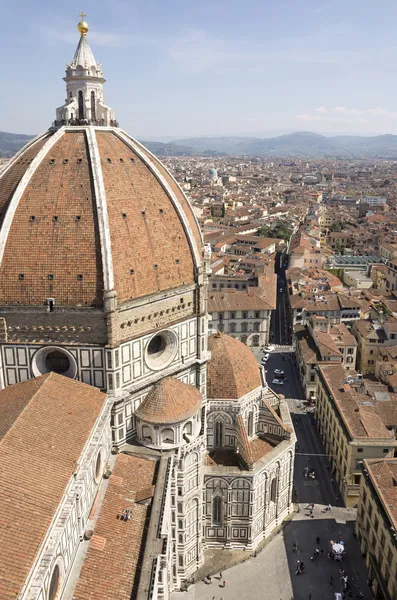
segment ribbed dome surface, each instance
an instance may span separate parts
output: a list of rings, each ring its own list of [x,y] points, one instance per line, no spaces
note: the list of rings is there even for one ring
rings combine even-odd
[[[0,176],[0,304],[43,305],[48,297],[54,297],[58,306],[102,306],[103,291],[116,290],[119,303],[193,283],[201,252],[201,234],[190,206],[178,185],[162,164],[137,142],[118,129],[102,127],[62,127],[56,131],[52,130],[20,152]]]
[[[148,423],[157,424],[177,423],[186,419],[194,415],[200,408],[202,401],[202,397],[200,391],[195,387],[188,385],[173,377],[167,377],[158,382],[149,393],[138,408],[135,414],[140,419]]]
[[[208,363],[207,368],[207,397],[211,399],[239,399],[261,385],[259,366],[251,350],[245,345],[239,341],[224,334],[218,333],[209,337],[208,346],[211,353],[211,359]]]

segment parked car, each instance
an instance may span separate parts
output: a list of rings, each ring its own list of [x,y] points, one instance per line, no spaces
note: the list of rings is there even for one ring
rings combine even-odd
[[[272,344],[271,344],[266,347],[265,348],[265,352],[268,353],[269,353],[275,350],[275,346]]]
[[[281,286],[279,289],[280,294],[281,293],[283,292],[283,288]]]
[[[266,363],[268,360],[270,356],[270,355],[271,354],[267,353],[262,357],[261,361],[262,363]]]
[[[284,376],[284,371],[280,369],[274,369],[274,374],[278,376]]]
[[[274,379],[273,379],[272,383],[275,384],[280,385],[284,385],[284,381],[281,379],[276,378]]]

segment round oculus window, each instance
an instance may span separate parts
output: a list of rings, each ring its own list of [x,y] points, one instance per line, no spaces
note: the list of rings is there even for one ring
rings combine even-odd
[[[146,353],[145,357],[146,363],[151,370],[159,370],[168,366],[175,357],[178,347],[178,339],[175,333],[169,329],[156,334],[150,339],[146,347]]]
[[[46,373],[53,372],[66,376],[70,378],[75,378],[77,373],[77,365],[75,360],[71,353],[62,348],[54,347],[43,347],[35,353],[32,359],[32,371],[34,376],[39,376]]]

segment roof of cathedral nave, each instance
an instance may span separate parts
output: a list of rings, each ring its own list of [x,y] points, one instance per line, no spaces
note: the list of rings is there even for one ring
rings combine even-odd
[[[207,397],[211,399],[239,399],[261,385],[261,379],[258,364],[255,357],[250,348],[238,340],[222,333],[217,333],[210,336],[208,340],[208,347],[211,353],[211,358],[208,363],[207,372]]]
[[[43,305],[48,297],[55,298],[57,306],[102,306],[104,293],[115,290],[119,303],[194,283],[201,256],[202,240],[200,230],[190,205],[175,180],[160,161],[138,142],[116,126],[117,122],[109,119],[114,113],[102,101],[102,81],[95,70],[90,71],[88,63],[95,62],[83,29],[78,48],[65,78],[70,90],[66,104],[59,110],[72,112],[77,107],[78,82],[97,87],[97,117],[100,110],[110,125],[101,126],[105,120],[69,119],[61,126],[53,127],[27,144],[13,159],[0,176],[0,304]],[[88,116],[96,115],[87,98],[84,106]],[[80,76],[76,62],[87,62]]]
[[[105,403],[106,395],[96,388],[54,373],[49,373],[0,390],[0,458],[1,462],[0,483],[2,492],[0,496],[1,531],[2,547],[8,550],[0,552],[0,564],[1,598],[18,598],[35,558],[77,465],[92,429]]]
[[[202,403],[202,397],[200,391],[196,388],[190,385],[184,383],[174,377],[166,377],[159,381],[152,389],[140,405],[135,413],[136,417],[146,422],[153,424],[163,424],[180,422],[194,415],[199,409]]]

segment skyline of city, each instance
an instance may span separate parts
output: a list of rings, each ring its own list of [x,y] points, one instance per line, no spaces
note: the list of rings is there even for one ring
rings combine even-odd
[[[139,138],[158,139],[203,135],[271,135],[293,131],[309,130],[328,135],[397,133],[397,111],[394,104],[396,47],[391,44],[397,10],[389,1],[381,3],[384,9],[374,13],[369,2],[359,3],[354,0],[347,6],[339,1],[319,4],[309,0],[302,0],[298,6],[291,2],[283,2],[276,6],[255,1],[245,13],[235,1],[187,6],[178,1],[168,3],[166,8],[159,3],[141,6],[131,6],[119,0],[110,6],[86,0],[84,8],[90,28],[89,38],[95,57],[103,66],[107,84],[105,88],[106,101],[114,107],[123,126]],[[0,26],[0,46],[3,56],[12,56],[12,61],[3,63],[3,78],[12,85],[0,100],[0,130],[32,134],[46,128],[54,117],[54,108],[64,101],[63,72],[65,61],[71,61],[78,36],[75,13],[56,10],[46,1],[37,6],[24,1],[7,8],[7,17]],[[14,22],[18,24],[19,41],[15,45],[15,28],[9,25]],[[31,113],[26,111],[26,105],[34,107]]]

